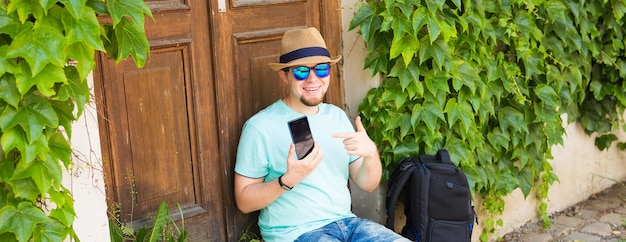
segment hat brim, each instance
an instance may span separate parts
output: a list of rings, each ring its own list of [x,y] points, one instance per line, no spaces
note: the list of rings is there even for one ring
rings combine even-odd
[[[329,63],[333,64],[338,62],[341,58],[343,56],[339,55],[331,58],[323,56],[313,56],[302,58],[286,63],[269,63],[270,68],[275,71],[279,71],[280,70],[288,67],[307,64],[316,63]]]

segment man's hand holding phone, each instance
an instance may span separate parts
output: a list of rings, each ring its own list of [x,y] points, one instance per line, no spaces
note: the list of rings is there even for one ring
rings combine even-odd
[[[282,181],[288,186],[293,186],[308,176],[317,166],[322,159],[322,154],[318,145],[313,139],[308,120],[306,116],[302,116],[302,117],[289,121],[288,124],[293,143],[291,145],[288,153],[287,164],[287,171],[283,176]]]
[[[296,152],[295,145],[291,143],[287,158],[287,172],[283,175],[282,182],[291,187],[295,186],[298,183],[308,176],[317,166],[321,161],[323,157],[319,146],[315,143],[312,150],[307,156],[300,160],[296,159]]]

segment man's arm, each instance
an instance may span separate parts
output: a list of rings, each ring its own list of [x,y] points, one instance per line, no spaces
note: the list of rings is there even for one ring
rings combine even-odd
[[[338,138],[344,138],[343,143],[349,155],[360,156],[360,158],[350,164],[349,168],[350,174],[350,178],[356,183],[358,187],[368,192],[373,192],[378,187],[382,173],[382,166],[376,145],[369,137],[361,122],[360,117],[356,117],[356,123],[357,131],[350,133],[342,133],[334,134],[333,137]]]
[[[243,176],[235,172],[234,182],[235,196],[238,208],[244,213],[248,213],[259,210],[266,207],[286,191],[278,183],[277,179],[267,182],[263,182],[264,178],[251,178]]]
[[[263,177],[259,178],[251,178],[235,173],[234,182],[234,189],[236,202],[239,209],[244,213],[248,213],[259,210],[266,207],[287,191],[281,187],[277,178],[271,181],[265,182]],[[305,178],[312,172],[322,159],[322,153],[317,143],[315,143],[314,147],[310,154],[301,160],[295,160],[295,146],[292,144],[289,149],[287,163],[287,172],[283,175],[282,182],[289,187],[293,187]]]
[[[350,176],[352,180],[356,183],[358,187],[368,192],[373,192],[379,185],[382,174],[382,167],[380,159],[377,154],[376,156],[366,157],[363,156],[351,163],[349,168],[350,172]]]

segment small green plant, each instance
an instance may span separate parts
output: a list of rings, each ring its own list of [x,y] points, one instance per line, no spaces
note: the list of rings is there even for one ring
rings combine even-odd
[[[252,224],[249,224],[247,228],[244,230],[242,234],[238,240],[238,242],[260,242],[261,240],[260,236],[258,234],[251,230],[251,228]]]
[[[147,241],[151,242],[158,241],[167,241],[172,242],[176,241],[181,242],[186,241],[187,233],[184,228],[184,217],[181,221],[181,227],[179,228],[175,221],[171,218],[169,211],[170,211],[169,207],[165,201],[162,201],[155,216],[153,224],[150,228],[143,227],[135,231],[131,223],[125,223],[120,220],[118,215],[119,205],[115,205],[117,209],[113,210],[113,216],[110,216],[109,225],[111,241],[116,242],[134,241],[139,242],[143,242]],[[179,204],[177,203],[180,215],[182,215],[182,210]]]
[[[258,235],[257,234],[246,230],[247,231],[244,231],[240,238],[239,237],[238,242],[259,242],[261,241]]]
[[[131,172],[127,172],[126,179],[130,186],[131,204],[129,218],[131,222],[122,221],[120,214],[122,209],[120,203],[114,203],[112,207],[108,209],[109,217],[109,229],[111,241],[116,242],[122,242],[131,241],[142,242],[147,241],[151,242],[156,241],[176,241],[181,242],[186,241],[187,233],[184,228],[184,219],[182,209],[180,204],[176,203],[181,217],[181,227],[180,230],[175,222],[170,215],[170,211],[169,207],[165,201],[161,201],[153,222],[152,227],[143,227],[136,230],[132,224],[134,211],[134,206],[137,193],[135,186],[135,175]],[[150,234],[148,235],[149,230]]]

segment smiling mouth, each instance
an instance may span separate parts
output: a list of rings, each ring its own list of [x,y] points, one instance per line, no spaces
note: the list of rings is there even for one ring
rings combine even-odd
[[[306,91],[315,91],[320,89],[320,87],[312,87],[308,88],[302,88]]]

